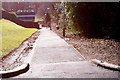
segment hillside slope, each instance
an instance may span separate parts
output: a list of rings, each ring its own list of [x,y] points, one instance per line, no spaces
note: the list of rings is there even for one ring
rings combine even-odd
[[[1,52],[0,57],[2,57],[6,55],[15,48],[19,46],[23,41],[29,37],[35,32],[37,31],[37,29],[33,29],[25,28],[14,23],[8,20],[2,19],[1,18],[0,23],[2,26],[0,26],[0,28],[2,28],[2,30],[0,32],[1,35],[2,33],[2,37],[0,37],[2,41],[2,45],[0,45],[0,50],[2,53]]]

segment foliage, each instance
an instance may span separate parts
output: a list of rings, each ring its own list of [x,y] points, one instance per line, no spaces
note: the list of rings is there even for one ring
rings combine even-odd
[[[74,2],[64,2],[62,3],[58,3],[55,5],[54,6],[54,7],[56,11],[56,15],[53,17],[58,18],[55,20],[58,20],[58,26],[63,29],[64,27],[68,30],[66,30],[68,34],[71,33],[71,34],[75,34],[81,32],[80,28],[77,27],[79,27],[77,23],[74,22],[75,20],[74,16],[75,18],[75,13],[74,13],[76,9],[75,10],[76,6],[76,3]]]
[[[119,22],[118,23],[119,19],[118,20],[119,13],[119,3],[97,3],[93,2],[95,3],[77,3],[77,7],[75,12],[76,14],[75,19],[76,17],[76,21],[80,26],[83,31],[84,35],[87,37],[103,38],[105,37],[110,38],[118,38],[119,34],[119,26],[118,28]]]
[[[58,13],[58,24],[60,27],[64,27],[62,26],[66,25],[66,28],[71,29],[71,31],[73,30],[83,34],[86,37],[93,38],[91,37],[98,38],[112,38],[119,39],[120,29],[118,25],[119,25],[119,10],[120,6],[119,8],[119,3],[115,2],[117,3],[105,3],[107,2],[102,3],[96,2],[98,3],[94,2],[90,3],[84,2],[65,2],[63,3],[59,3],[56,5],[55,6],[56,10]]]
[[[2,35],[0,38],[3,38],[1,39],[2,41],[2,45],[0,45],[0,51],[2,52],[0,56],[1,57],[5,56],[6,55],[15,48],[17,48],[21,43],[23,41],[30,36],[36,31],[38,30],[36,29],[31,29],[25,28],[14,23],[8,20],[2,19],[1,18],[0,23],[2,26],[1,25],[0,27],[2,27],[2,31],[0,31],[0,35],[1,33]]]

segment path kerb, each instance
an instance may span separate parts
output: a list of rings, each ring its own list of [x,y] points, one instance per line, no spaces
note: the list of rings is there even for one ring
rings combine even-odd
[[[38,35],[38,37],[33,45],[33,48],[30,52],[26,59],[26,60],[23,61],[25,62],[29,64],[30,64],[35,50],[39,37]],[[40,30],[41,29],[37,30],[40,31]]]
[[[22,64],[22,65],[18,67],[13,69],[13,70],[4,71],[0,71],[0,75],[6,74],[19,71],[25,69],[28,65],[28,63],[26,63]]]
[[[120,71],[120,66],[112,64],[105,62],[95,59],[91,59],[91,62],[100,66],[103,67],[114,70],[116,70]]]

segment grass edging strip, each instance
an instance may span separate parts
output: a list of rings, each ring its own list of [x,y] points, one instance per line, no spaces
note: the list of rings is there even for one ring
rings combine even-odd
[[[95,59],[91,59],[91,61],[99,66],[101,66],[105,68],[113,70],[120,71],[120,66],[112,64],[105,62]]]

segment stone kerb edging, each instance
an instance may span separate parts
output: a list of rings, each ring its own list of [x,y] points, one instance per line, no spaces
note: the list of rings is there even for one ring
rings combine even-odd
[[[22,64],[22,65],[18,67],[13,69],[13,70],[4,71],[0,71],[0,76],[3,78],[7,78],[11,77],[16,76],[29,70],[29,63],[26,63]]]
[[[95,59],[91,59],[92,62],[100,66],[110,69],[120,71],[120,66],[112,64],[105,62]]]

